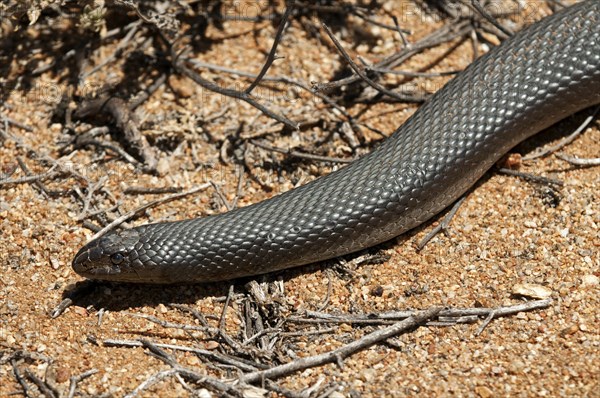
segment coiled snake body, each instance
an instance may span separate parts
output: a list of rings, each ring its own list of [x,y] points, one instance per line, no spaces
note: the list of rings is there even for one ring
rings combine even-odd
[[[366,248],[394,237],[422,223],[452,203],[476,182],[498,159],[518,143],[571,114],[600,102],[600,0],[587,0],[561,11],[521,31],[477,60],[439,91],[372,153],[333,173],[268,200],[219,215],[176,222],[145,225],[119,232],[112,232],[91,242],[80,250],[73,262],[75,272],[91,279],[151,283],[208,282],[261,274],[331,258]]]

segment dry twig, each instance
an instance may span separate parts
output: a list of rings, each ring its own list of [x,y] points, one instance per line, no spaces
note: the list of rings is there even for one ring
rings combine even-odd
[[[589,125],[596,117],[600,110],[600,106],[597,106],[592,113],[592,114],[587,117],[574,132],[560,140],[557,144],[541,149],[523,157],[523,161],[532,160],[541,157],[547,156],[549,154],[557,151],[561,149],[575,140]]]
[[[243,382],[257,382],[264,379],[269,379],[281,377],[292,373],[312,367],[320,366],[329,363],[337,363],[340,367],[344,358],[373,345],[379,343],[408,330],[421,326],[431,318],[436,316],[440,312],[441,308],[435,307],[430,309],[418,312],[406,319],[390,326],[371,333],[359,339],[332,351],[326,353],[303,358],[265,370],[253,372],[245,375],[239,379]]]
[[[184,192],[178,193],[152,201],[146,204],[124,214],[104,227],[90,238],[90,240],[94,240],[123,223],[124,222],[129,220],[138,214],[148,209],[157,205],[191,195],[206,189],[211,186],[209,183],[205,183]]]
[[[405,95],[388,89],[368,77],[361,67],[356,64],[348,54],[327,25],[323,23],[322,25],[328,35],[340,53],[348,63],[354,72],[366,83],[381,93],[400,101],[405,102],[414,102],[418,103],[423,102],[425,98],[421,96]]]
[[[556,153],[557,157],[573,165],[583,167],[594,167],[600,165],[600,158],[581,158],[573,156],[568,155],[563,153]]]

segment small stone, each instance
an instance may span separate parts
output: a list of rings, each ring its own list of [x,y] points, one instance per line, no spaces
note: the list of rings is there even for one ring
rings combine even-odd
[[[63,125],[59,123],[54,123],[50,125],[50,130],[54,133],[59,133],[62,131],[63,127]]]
[[[252,386],[246,386],[242,389],[242,393],[244,397],[249,398],[263,398],[267,396],[268,395],[268,391],[264,389],[258,387]]]
[[[16,342],[16,340],[13,334],[8,334],[5,336],[5,340],[9,347],[15,344]]]
[[[373,381],[374,380],[376,375],[376,371],[373,369],[370,368],[363,370],[360,375],[361,380],[368,383]]]
[[[493,396],[494,395],[493,393],[488,387],[484,386],[479,386],[475,388],[475,390],[478,395],[479,396],[483,398],[488,398]]]
[[[486,41],[490,42],[491,43],[495,46],[499,45],[501,42],[501,41],[497,36],[486,32],[482,32],[482,37],[484,37]],[[482,46],[483,48],[483,43]],[[489,51],[489,46],[488,49]]]
[[[560,336],[563,337],[574,334],[579,330],[578,325],[572,325],[564,329],[560,332]]]
[[[211,398],[213,397],[211,393],[206,389],[202,388],[204,389],[196,390],[196,395],[200,398]]]
[[[435,343],[432,343],[431,345],[430,343],[427,349],[428,354],[432,355],[436,353],[436,348],[437,348]]]
[[[185,78],[180,78],[172,74],[169,79],[169,83],[174,92],[179,96],[183,98],[188,98],[194,95],[194,89],[195,85],[191,83],[189,79]]]
[[[163,314],[167,313],[169,310],[165,305],[161,303],[161,304],[158,305],[158,311]]]
[[[59,269],[60,265],[59,260],[57,258],[53,257],[50,258],[51,267],[55,270]]]
[[[597,286],[600,284],[600,279],[598,276],[591,274],[583,276],[581,285],[582,287]]]
[[[381,285],[377,285],[373,287],[372,288],[370,293],[372,296],[381,297],[383,294],[384,290],[382,286]]]
[[[157,168],[157,172],[161,175],[166,175],[171,168],[171,165],[168,158],[163,157],[162,156],[158,162]]]
[[[198,357],[196,356],[189,356],[191,357],[187,358],[187,364],[190,366],[198,366],[200,363],[200,361]]]
[[[522,157],[520,154],[516,153],[512,153],[507,156],[498,163],[503,167],[505,167],[511,169],[519,169],[522,163]]]
[[[512,290],[512,294],[527,297],[539,299],[544,299],[550,297],[553,291],[546,287],[541,285],[528,283],[514,285]]]
[[[70,371],[65,367],[61,367],[57,370],[56,375],[56,381],[59,383],[63,383],[69,380],[71,376]]]
[[[88,316],[89,314],[86,308],[80,307],[72,307],[73,313],[74,311],[77,315],[84,316]]]
[[[215,341],[210,341],[205,344],[205,349],[209,350],[213,350],[219,347],[219,343]]]

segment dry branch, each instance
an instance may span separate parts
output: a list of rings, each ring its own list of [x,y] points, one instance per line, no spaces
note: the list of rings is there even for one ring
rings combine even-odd
[[[178,193],[155,200],[148,203],[124,214],[107,225],[98,232],[92,236],[91,240],[95,239],[103,235],[107,232],[113,229],[121,224],[126,221],[132,218],[136,215],[150,208],[160,204],[181,198],[186,196],[191,195],[206,189],[206,188],[210,187],[210,183],[205,183],[188,190],[184,192]]]
[[[418,312],[414,315],[402,321],[396,323],[391,326],[373,332],[355,341],[337,349],[326,353],[299,359],[290,363],[277,366],[266,370],[253,372],[240,378],[241,382],[257,382],[266,379],[278,378],[292,373],[312,367],[320,366],[329,363],[334,363],[341,364],[343,359],[359,351],[381,342],[409,330],[420,326],[427,322],[430,318],[434,317],[442,310],[438,306],[430,309]]]

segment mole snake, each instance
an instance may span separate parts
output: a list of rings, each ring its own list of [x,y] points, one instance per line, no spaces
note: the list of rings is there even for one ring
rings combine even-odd
[[[74,258],[73,267],[77,273],[91,279],[128,282],[152,283],[211,282],[261,274],[324,260],[360,250],[390,239],[421,224],[457,200],[501,157],[517,144],[569,115],[600,102],[600,0],[587,0],[562,10],[524,29],[479,58],[436,93],[374,151],[338,171],[267,200],[222,214],[181,221],[151,224],[104,235],[83,247]]]

